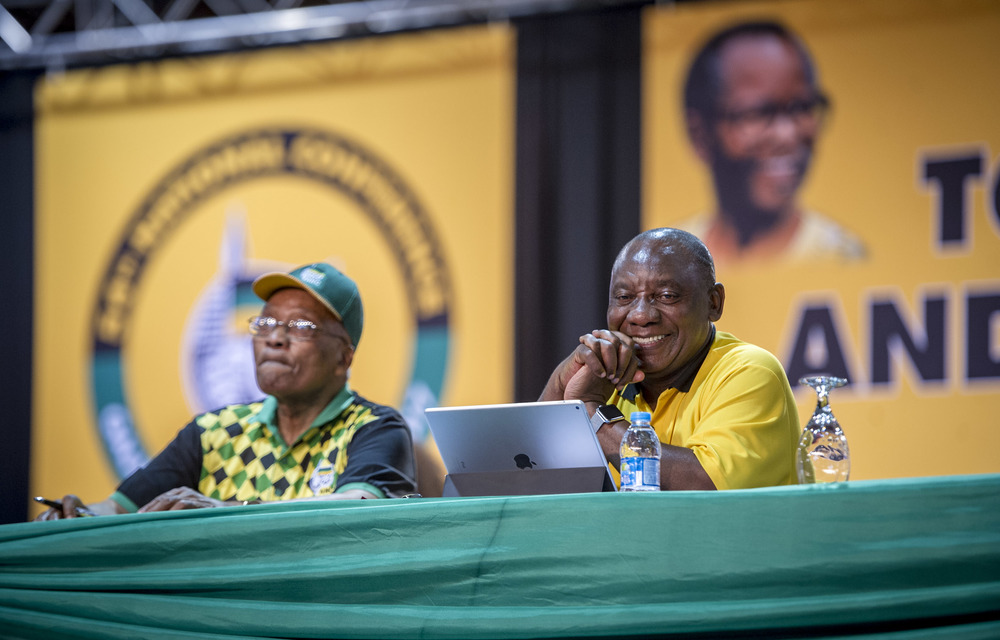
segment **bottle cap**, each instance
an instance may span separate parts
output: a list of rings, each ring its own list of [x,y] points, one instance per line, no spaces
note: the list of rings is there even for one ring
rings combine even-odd
[[[638,421],[642,421],[649,422],[651,419],[651,414],[648,412],[644,412],[636,411],[631,413],[631,418],[630,422],[634,423]]]

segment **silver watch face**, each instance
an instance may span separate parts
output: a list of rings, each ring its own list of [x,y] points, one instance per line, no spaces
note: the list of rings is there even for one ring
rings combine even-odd
[[[603,418],[605,422],[615,422],[625,419],[624,415],[615,406],[600,406],[597,411]]]
[[[609,405],[602,405],[597,408],[591,421],[596,432],[603,424],[608,423],[616,422],[624,419],[624,415],[616,407]]]

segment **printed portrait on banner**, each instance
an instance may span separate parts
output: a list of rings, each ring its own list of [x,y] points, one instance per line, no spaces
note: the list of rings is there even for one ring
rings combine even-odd
[[[786,2],[721,2],[650,8],[644,14],[643,227],[674,226],[692,231],[709,245],[728,296],[719,327],[767,348],[780,358],[800,399],[800,414],[810,416],[816,397],[799,379],[820,372],[847,378],[850,383],[830,396],[852,447],[852,479],[999,472],[1000,466],[992,452],[1000,443],[991,417],[1000,392],[1000,125],[993,114],[1000,89],[988,79],[1000,54],[1000,5],[982,0],[925,1],[877,0],[849,5],[812,0]],[[978,442],[974,451],[961,443]]]
[[[865,243],[841,223],[804,202],[800,194],[815,155],[819,149],[832,99],[824,87],[806,43],[779,20],[741,20],[712,34],[692,57],[683,85],[683,110],[685,127],[691,148],[712,179],[712,210],[679,222],[677,226],[698,235],[707,244],[717,263],[784,259],[796,261],[830,259],[842,262],[865,258]]]

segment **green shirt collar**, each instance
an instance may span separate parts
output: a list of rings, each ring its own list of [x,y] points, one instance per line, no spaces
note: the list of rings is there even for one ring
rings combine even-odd
[[[340,391],[326,406],[316,418],[309,429],[300,436],[299,440],[312,429],[332,421],[340,415],[353,402],[353,393],[346,382],[344,386]],[[278,402],[275,397],[267,395],[256,415],[256,421],[266,425],[276,437],[281,438],[277,426],[277,412]]]

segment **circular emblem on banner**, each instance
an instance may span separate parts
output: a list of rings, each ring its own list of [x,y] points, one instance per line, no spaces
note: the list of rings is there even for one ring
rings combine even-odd
[[[412,364],[400,410],[412,425],[425,407],[436,405],[443,385],[450,341],[449,325],[452,289],[441,245],[428,216],[410,188],[390,166],[355,141],[327,131],[309,128],[266,128],[236,134],[195,152],[169,172],[152,190],[129,219],[101,280],[92,315],[92,396],[99,435],[111,463],[119,477],[126,476],[150,459],[140,437],[126,390],[124,355],[136,293],[142,288],[144,272],[158,248],[164,245],[181,222],[204,200],[234,186],[267,177],[290,175],[316,182],[348,198],[376,228],[393,255],[407,293],[407,304],[416,328]],[[253,273],[241,273],[228,284],[215,282],[208,289],[229,286],[234,300],[245,302]],[[199,334],[190,339],[198,352],[192,360],[206,359],[219,344],[209,334]],[[209,303],[201,299],[195,311],[200,323],[213,312]],[[197,379],[192,386],[202,388],[207,384]]]

